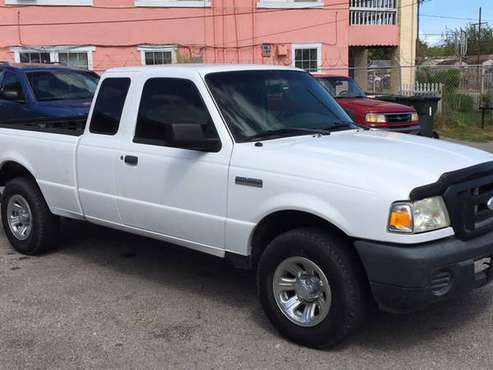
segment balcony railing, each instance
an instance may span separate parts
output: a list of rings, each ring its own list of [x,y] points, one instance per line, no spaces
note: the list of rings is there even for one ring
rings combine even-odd
[[[350,0],[350,25],[393,25],[397,24],[397,0]]]

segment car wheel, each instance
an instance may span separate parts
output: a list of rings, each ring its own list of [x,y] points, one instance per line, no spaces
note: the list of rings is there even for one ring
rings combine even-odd
[[[257,273],[257,282],[260,301],[267,316],[280,333],[294,342],[311,347],[320,348],[334,346],[356,330],[364,321],[367,309],[368,295],[368,288],[360,262],[344,238],[330,234],[318,229],[307,228],[290,231],[279,236],[272,241],[261,256]]]
[[[36,255],[44,252],[55,245],[59,234],[59,218],[51,214],[42,194],[37,185],[33,180],[26,178],[16,178],[7,183],[2,195],[1,208],[1,214],[4,230],[11,244],[15,250],[23,254],[30,255]]]

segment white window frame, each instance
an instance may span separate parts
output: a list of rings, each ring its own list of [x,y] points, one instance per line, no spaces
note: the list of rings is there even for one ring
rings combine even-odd
[[[141,63],[144,67],[146,64],[145,52],[171,52],[172,59],[171,57],[172,63],[173,64],[177,63],[177,49],[176,45],[158,45],[154,46],[148,45],[146,46],[139,46],[138,49],[140,51],[141,55]]]
[[[5,5],[16,5],[37,6],[93,6],[93,0],[5,0]]]
[[[309,2],[289,0],[259,0],[257,3],[257,8],[321,8],[325,5],[323,0],[319,0],[315,2]]]
[[[48,46],[44,47],[14,47],[10,49],[14,54],[15,62],[20,64],[20,53],[50,53],[50,60],[54,63],[59,63],[59,53],[87,53],[88,59],[88,70],[93,70],[94,66],[93,59],[93,54],[97,48],[93,46],[76,47],[68,46]]]
[[[138,7],[193,7],[200,8],[211,7],[211,0],[135,0],[135,6]]]
[[[295,43],[297,44],[292,44],[292,52],[291,57],[292,55],[292,66],[295,66],[295,53],[297,49],[317,49],[317,70],[315,71],[311,71],[311,73],[321,73],[322,61],[322,44],[320,43]]]

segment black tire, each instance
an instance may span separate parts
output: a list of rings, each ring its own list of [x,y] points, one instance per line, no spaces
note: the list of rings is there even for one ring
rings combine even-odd
[[[296,343],[315,348],[326,348],[335,346],[361,326],[365,319],[368,305],[368,285],[360,261],[344,238],[313,228],[304,228],[287,232],[274,239],[268,246],[261,257],[258,267],[257,276],[258,291],[261,304],[271,322],[282,335]],[[332,295],[332,303],[328,314],[318,325],[311,327],[305,327],[296,324],[286,317],[277,304],[274,295],[273,282],[275,270],[285,260],[291,257],[304,257],[317,264],[326,276],[330,286]]]
[[[27,255],[37,255],[45,252],[49,249],[54,247],[58,239],[60,228],[59,218],[53,215],[50,211],[39,188],[35,182],[28,178],[15,178],[7,183],[2,195],[1,204],[1,212],[3,227],[8,239],[15,250],[20,253]],[[32,214],[31,231],[27,239],[23,240],[18,239],[11,230],[7,220],[7,211],[9,200],[15,195],[19,195],[27,201]]]

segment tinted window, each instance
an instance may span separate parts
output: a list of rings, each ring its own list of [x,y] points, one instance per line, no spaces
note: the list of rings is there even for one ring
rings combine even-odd
[[[113,135],[117,133],[124,105],[130,84],[130,78],[107,78],[102,83],[97,98],[90,124],[90,132],[93,133],[108,135]]]
[[[28,72],[27,76],[35,96],[38,101],[73,100],[90,100],[93,96],[100,78],[95,74],[87,72],[67,71],[37,71],[35,72]]]
[[[285,134],[300,134],[294,129],[314,129],[318,130],[349,129],[355,128],[351,120],[325,89],[312,77],[308,73],[288,70],[251,70],[253,71],[224,72],[208,74],[206,80],[219,107],[236,141],[241,142],[252,140],[259,135],[273,131],[283,130]]]
[[[14,73],[10,72],[6,72],[3,79],[2,84],[2,90],[14,91],[18,91],[20,99],[24,99],[24,96],[22,86],[18,78]]]
[[[360,98],[367,97],[363,91],[353,79],[344,77],[322,77],[318,79],[324,87],[326,87],[332,96],[339,98],[345,97],[350,98]]]
[[[170,125],[184,123],[201,125],[205,136],[210,138],[217,137],[217,133],[206,107],[196,87],[191,81],[182,79],[162,78],[155,78],[147,81],[144,87],[141,101],[139,111],[135,137],[135,142],[166,146],[174,146],[171,138]]]

